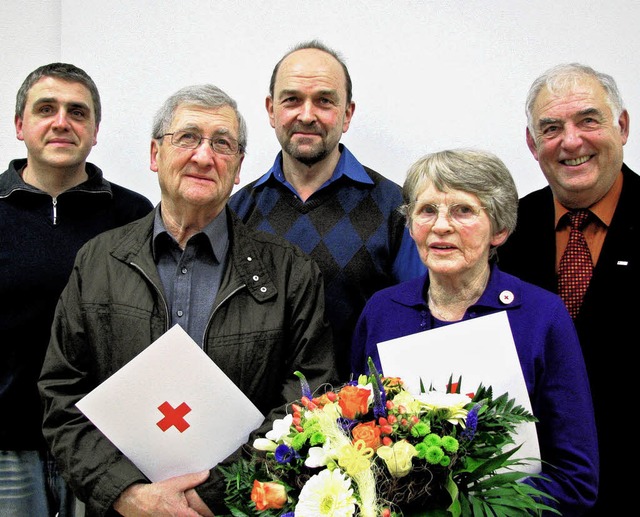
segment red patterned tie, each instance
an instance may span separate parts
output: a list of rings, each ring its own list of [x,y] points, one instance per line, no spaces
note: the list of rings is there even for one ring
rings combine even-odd
[[[568,244],[559,264],[558,279],[559,293],[573,318],[577,316],[581,304],[593,272],[593,261],[587,243],[582,231],[590,215],[589,211],[584,209],[569,212],[571,229]]]

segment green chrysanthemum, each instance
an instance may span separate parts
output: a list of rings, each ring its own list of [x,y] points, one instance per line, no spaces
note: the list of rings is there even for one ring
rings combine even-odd
[[[426,449],[425,459],[429,464],[439,464],[442,459],[445,455],[445,454],[441,447],[437,446],[431,446]]]
[[[442,437],[441,442],[442,447],[449,453],[453,453],[457,452],[459,447],[459,443],[457,439],[451,436]]]
[[[440,446],[442,442],[442,441],[441,437],[436,434],[432,433],[426,436],[423,441],[427,446]]]

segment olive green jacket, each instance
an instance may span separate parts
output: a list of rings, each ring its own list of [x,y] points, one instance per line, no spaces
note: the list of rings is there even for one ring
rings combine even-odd
[[[76,402],[123,366],[168,330],[170,320],[161,282],[151,253],[154,211],[146,217],[120,228],[107,232],[88,242],[79,252],[69,281],[57,306],[50,342],[39,384],[45,411],[43,431],[64,476],[80,500],[86,503],[87,515],[109,515],[116,499],[131,483],[149,481],[75,406]],[[265,425],[279,413],[271,411],[301,397],[299,379],[293,374],[297,370],[303,372],[313,388],[323,383],[336,381],[332,339],[324,314],[324,289],[321,274],[316,264],[298,248],[275,236],[247,229],[228,208],[230,242],[228,262],[207,328],[204,351],[266,416]],[[211,508],[219,512],[224,486],[216,469],[197,492]]]

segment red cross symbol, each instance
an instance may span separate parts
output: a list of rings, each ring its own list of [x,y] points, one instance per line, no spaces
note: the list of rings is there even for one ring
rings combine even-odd
[[[185,402],[174,408],[166,401],[157,408],[163,413],[164,418],[157,423],[158,426],[163,432],[168,430],[171,426],[175,426],[181,433],[191,426],[183,417],[192,410]]]

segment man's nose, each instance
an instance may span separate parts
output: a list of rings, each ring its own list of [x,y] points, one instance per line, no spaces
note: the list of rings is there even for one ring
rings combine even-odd
[[[66,128],[69,126],[68,115],[67,110],[61,109],[57,111],[54,117],[54,126],[57,128]]]
[[[311,100],[305,102],[301,105],[298,117],[299,120],[306,124],[312,123],[315,119],[315,108]]]
[[[569,124],[565,126],[563,135],[562,140],[562,144],[564,148],[570,149],[574,149],[578,147],[582,144],[582,138],[580,129],[572,124]]]

